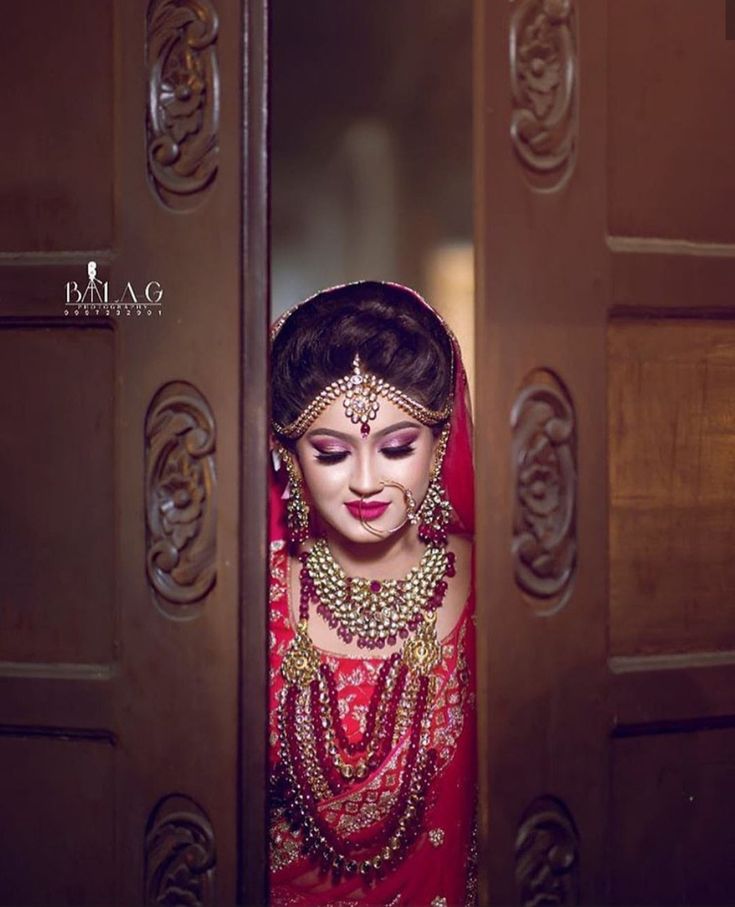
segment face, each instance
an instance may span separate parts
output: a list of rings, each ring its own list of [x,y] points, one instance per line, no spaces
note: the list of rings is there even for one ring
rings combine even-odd
[[[360,515],[376,530],[386,531],[400,524],[406,518],[406,501],[401,488],[380,482],[396,481],[411,491],[418,505],[427,492],[434,455],[438,442],[430,429],[409,416],[392,402],[382,398],[376,418],[371,421],[368,437],[361,437],[360,424],[356,425],[346,416],[341,397],[331,403],[314,421],[296,444],[296,454],[311,504],[329,531],[335,532],[352,542],[376,543],[382,540],[362,525]],[[417,530],[408,524],[403,531]]]

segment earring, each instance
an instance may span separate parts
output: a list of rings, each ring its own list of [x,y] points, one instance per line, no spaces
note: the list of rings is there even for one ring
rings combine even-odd
[[[447,446],[449,434],[448,424],[441,432],[436,459],[431,473],[429,486],[423,501],[418,511],[419,524],[418,536],[421,541],[437,546],[444,546],[448,543],[447,529],[451,516],[451,506],[441,480],[441,470]]]
[[[279,446],[279,453],[287,471],[289,496],[287,500],[287,525],[289,542],[293,545],[297,545],[309,538],[309,506],[304,496],[301,478],[291,455],[285,448]]]

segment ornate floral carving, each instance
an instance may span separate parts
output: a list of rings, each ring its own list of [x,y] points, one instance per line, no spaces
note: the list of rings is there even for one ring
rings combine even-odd
[[[214,890],[216,859],[214,832],[207,816],[200,806],[188,797],[176,794],[163,798],[152,812],[147,825],[145,843],[145,904],[160,907],[205,907],[215,904]]]
[[[520,903],[526,907],[538,907],[542,905],[573,905],[579,903],[578,873],[579,869],[579,837],[570,812],[561,801],[553,797],[542,797],[535,800],[524,813],[517,832],[515,850],[516,877],[520,893]]]
[[[214,457],[215,441],[214,419],[208,403],[192,385],[181,382],[174,382],[162,387],[149,407],[145,428],[146,450],[147,572],[161,608],[171,616],[190,616],[190,607],[201,600],[215,583],[216,478]]]
[[[218,17],[210,0],[152,0],[148,10],[147,25],[148,106],[147,153],[149,172],[158,195],[168,206],[179,209],[193,207],[216,176],[219,155],[218,140],[220,108],[218,67],[215,46],[218,29]]]
[[[532,185],[541,189],[555,188],[569,176],[573,167],[576,139],[577,69],[574,0],[519,0],[512,15],[510,33],[510,57],[513,104],[511,135],[514,147]]]
[[[515,402],[511,416],[516,496],[514,520],[513,552],[516,580],[539,614],[551,614],[563,606],[570,592],[576,563],[576,437],[573,405],[563,385],[551,372],[541,369],[530,376]]]

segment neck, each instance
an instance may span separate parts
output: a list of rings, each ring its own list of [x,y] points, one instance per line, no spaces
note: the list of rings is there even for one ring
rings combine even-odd
[[[384,539],[377,539],[371,543],[353,542],[330,530],[326,534],[326,539],[333,556],[347,575],[370,579],[400,579],[413,567],[419,563],[425,551],[425,546],[418,538],[416,527],[408,525],[403,530]]]

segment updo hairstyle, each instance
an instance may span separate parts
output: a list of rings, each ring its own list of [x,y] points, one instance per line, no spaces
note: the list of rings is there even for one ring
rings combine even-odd
[[[387,381],[431,409],[442,409],[451,394],[451,342],[444,326],[432,310],[423,304],[409,291],[399,286],[365,281],[323,291],[296,308],[285,320],[273,341],[271,379],[273,420],[283,425],[293,422],[325,386],[351,373],[354,354],[359,354],[363,369]],[[436,435],[442,429],[440,425],[433,428]],[[293,445],[288,439],[280,438],[284,444]]]

